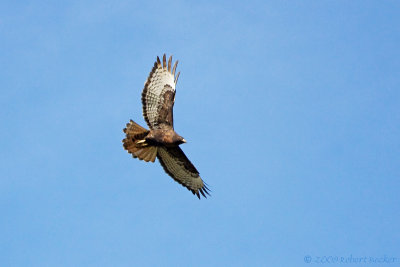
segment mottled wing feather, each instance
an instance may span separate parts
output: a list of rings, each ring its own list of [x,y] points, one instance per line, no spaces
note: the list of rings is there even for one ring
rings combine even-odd
[[[199,173],[180,148],[179,146],[169,148],[171,147],[159,147],[157,152],[157,156],[166,173],[170,175],[173,179],[185,187],[200,198],[200,193],[205,197],[207,193],[209,196],[209,190],[199,175]]]
[[[171,70],[171,65],[172,57],[170,57],[167,65],[165,53],[163,57],[163,61],[162,63],[158,57],[147,79],[142,93],[143,115],[150,129],[160,128],[164,124],[173,127],[173,106],[175,94],[175,88],[179,72],[175,79],[175,74],[177,62],[176,62]]]

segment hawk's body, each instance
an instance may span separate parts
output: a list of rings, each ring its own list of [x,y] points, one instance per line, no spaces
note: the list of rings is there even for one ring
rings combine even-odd
[[[200,177],[199,173],[180,148],[179,145],[186,142],[183,138],[174,131],[173,124],[173,108],[175,97],[175,88],[179,73],[175,76],[176,67],[178,62],[176,62],[171,71],[171,65],[172,57],[170,57],[167,65],[165,53],[162,64],[158,57],[150,74],[146,81],[142,94],[143,115],[150,129],[150,131],[142,127],[131,120],[124,130],[126,137],[123,141],[124,148],[135,158],[149,162],[154,162],[156,157],[158,158],[165,171],[176,181],[184,186],[194,194],[200,198],[199,191],[205,198],[208,193],[208,189]]]

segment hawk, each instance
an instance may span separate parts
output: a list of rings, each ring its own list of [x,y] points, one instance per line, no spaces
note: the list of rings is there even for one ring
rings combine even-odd
[[[185,155],[179,145],[186,143],[185,139],[174,131],[173,122],[173,107],[175,99],[175,89],[180,72],[179,71],[175,77],[175,73],[178,62],[177,60],[171,69],[172,56],[169,57],[168,64],[164,53],[162,64],[158,56],[146,81],[142,94],[143,115],[146,122],[150,129],[146,129],[131,120],[123,130],[127,137],[123,141],[123,147],[135,158],[149,162],[154,162],[157,157],[165,172],[175,180],[194,194],[200,199],[200,194],[204,197],[209,194],[209,190],[199,175],[198,171]]]

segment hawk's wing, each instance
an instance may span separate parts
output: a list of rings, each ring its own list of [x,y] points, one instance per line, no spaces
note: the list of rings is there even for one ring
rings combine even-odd
[[[167,65],[166,56],[164,53],[162,64],[158,57],[147,79],[142,93],[143,115],[150,129],[157,128],[162,125],[173,127],[173,108],[175,96],[175,88],[180,72],[175,77],[175,73],[178,61],[176,61],[172,69],[171,68],[172,55],[169,59]]]
[[[162,146],[158,147],[157,156],[166,173],[167,173],[176,181],[185,187],[200,198],[199,191],[205,198],[208,193],[208,189],[209,190],[200,177],[199,173],[180,148],[179,146],[173,147],[172,148]]]

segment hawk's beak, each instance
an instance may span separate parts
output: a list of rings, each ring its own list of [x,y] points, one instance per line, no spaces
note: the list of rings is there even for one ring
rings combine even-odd
[[[186,143],[186,140],[184,139],[181,140],[183,141],[181,142]]]

